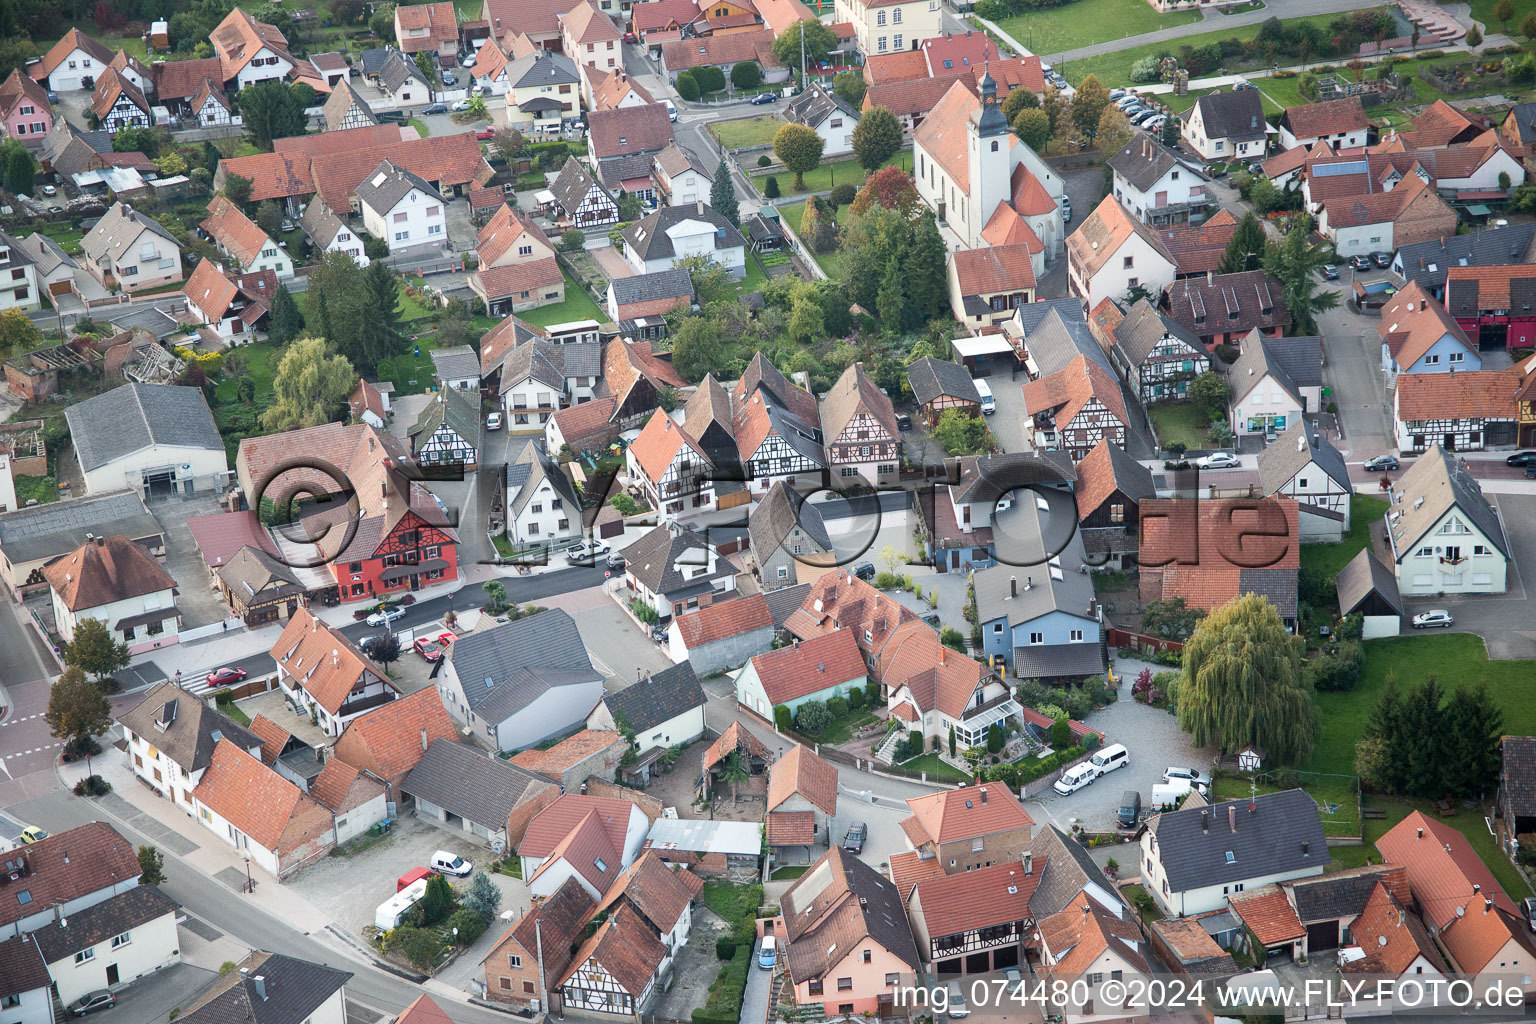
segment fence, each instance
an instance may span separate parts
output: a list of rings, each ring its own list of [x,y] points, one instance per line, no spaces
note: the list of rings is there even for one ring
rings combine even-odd
[[[181,631],[178,635],[179,642],[183,644],[190,643],[211,636],[227,633],[231,630],[240,630],[244,628],[244,621],[236,615],[224,620],[203,626]]]
[[[1145,653],[1181,652],[1184,647],[1183,643],[1111,627],[1107,631],[1107,642],[1110,647],[1121,648],[1129,648]]]
[[[779,216],[779,224],[792,249],[816,280],[828,280],[828,276],[817,261],[811,250],[806,246],[797,233],[788,223],[784,216]]]

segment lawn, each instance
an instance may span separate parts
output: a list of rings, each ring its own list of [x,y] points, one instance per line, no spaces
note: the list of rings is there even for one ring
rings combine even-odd
[[[785,866],[775,869],[770,880],[777,881],[792,880],[800,878],[808,870],[807,866],[799,865],[794,866]]]
[[[72,228],[68,221],[63,222],[50,222],[44,225],[40,232],[57,244],[69,255],[79,255],[81,251],[80,241],[84,234],[83,230]]]
[[[1202,19],[1199,10],[1160,14],[1143,0],[1076,0],[1068,5],[1017,16],[998,22],[999,27],[1022,45],[1048,62],[1051,54],[1103,42],[1193,23]]]
[[[1207,446],[1206,434],[1210,421],[1208,415],[1193,402],[1184,401],[1155,405],[1149,410],[1158,443],[1165,449],[1175,442],[1184,444],[1187,450],[1200,450]]]
[[[851,710],[840,718],[834,718],[827,727],[814,737],[818,743],[829,745],[834,745],[848,742],[857,730],[876,723],[877,719],[873,713],[863,710]]]
[[[524,321],[538,327],[547,327],[551,325],[582,320],[608,321],[608,314],[597,305],[583,288],[562,267],[565,283],[565,300],[558,304],[543,306],[517,315]]]
[[[772,144],[774,133],[787,122],[774,115],[762,115],[749,118],[717,122],[710,125],[709,129],[724,148],[733,149]]]
[[[941,760],[937,753],[931,752],[920,757],[904,762],[899,766],[904,770],[914,773],[925,772],[929,778],[941,781],[964,782],[968,783],[972,781],[970,776]]]
[[[798,235],[801,222],[804,214],[805,204],[804,202],[778,208],[782,224],[786,224]],[[840,258],[837,251],[823,254],[815,254],[815,259],[825,273],[834,280],[838,279],[840,268]]]
[[[1149,923],[1161,920],[1163,915],[1153,900],[1141,901],[1140,897],[1148,895],[1142,886],[1135,884],[1128,884],[1121,887],[1121,893],[1133,906],[1142,907],[1145,903],[1145,908],[1140,910],[1142,920]]]
[[[1351,498],[1350,513],[1351,530],[1345,540],[1337,543],[1303,545],[1300,552],[1301,568],[1318,571],[1326,579],[1331,579],[1364,548],[1369,546],[1369,528],[1387,512],[1388,503],[1383,499],[1364,494],[1356,494]]]
[[[408,118],[407,123],[410,127],[416,130],[420,138],[424,139],[430,137],[431,133],[425,122],[418,118]]]
[[[16,475],[13,480],[17,503],[24,508],[30,500],[34,500],[40,505],[57,501],[58,492],[55,478],[51,476],[38,476]]]
[[[1536,662],[1488,660],[1482,639],[1472,634],[1451,633],[1432,636],[1416,635],[1365,641],[1364,669],[1360,681],[1353,691],[1317,693],[1322,725],[1320,736],[1307,770],[1325,773],[1352,774],[1355,744],[1364,735],[1368,721],[1389,675],[1394,676],[1401,691],[1414,688],[1430,675],[1436,676],[1444,687],[1452,688],[1462,681],[1485,682],[1503,717],[1503,732],[1513,735],[1532,735],[1536,730],[1536,702],[1529,698],[1536,689]]]
[[[748,252],[745,263],[745,274],[738,286],[738,294],[743,295],[761,291],[768,281],[767,273],[754,253]]]
[[[414,342],[410,352],[378,362],[377,372],[379,379],[393,381],[396,395],[425,393],[435,382],[435,368],[430,356],[431,351],[437,346],[435,337],[425,337]]]
[[[751,180],[761,193],[765,188],[768,177],[776,175],[781,193],[787,195],[808,192],[820,192],[829,191],[839,183],[846,184],[862,185],[865,175],[855,158],[849,157],[844,159],[822,164],[804,176],[805,189],[794,188],[794,174],[782,170],[775,175],[765,174],[751,175]],[[913,166],[913,154],[909,151],[902,151],[890,162],[910,172]]]

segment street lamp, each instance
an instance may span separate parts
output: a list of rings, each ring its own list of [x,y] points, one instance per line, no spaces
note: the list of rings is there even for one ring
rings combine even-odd
[[[245,891],[253,895],[254,889],[254,881],[250,869],[250,857],[247,852],[244,856],[244,860],[247,876],[247,886]]]

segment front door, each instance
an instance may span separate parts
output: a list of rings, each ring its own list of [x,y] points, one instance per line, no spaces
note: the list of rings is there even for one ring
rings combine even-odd
[[[1443,435],[1442,446],[1446,451],[1455,451],[1455,434],[1451,433],[1447,433]]]
[[[106,969],[106,981],[109,988],[119,983],[119,969],[117,964],[113,963],[108,965]]]

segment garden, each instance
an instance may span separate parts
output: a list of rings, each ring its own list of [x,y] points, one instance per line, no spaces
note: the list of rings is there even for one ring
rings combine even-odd
[[[748,972],[752,966],[752,953],[756,938],[756,919],[763,900],[763,887],[757,884],[747,885],[719,879],[707,879],[700,894],[700,901],[728,924],[728,930],[716,940],[716,957],[724,963],[710,989],[706,1005],[692,1012],[693,1024],[738,1024]]]
[[[716,138],[722,147],[728,150],[736,150],[748,147],[767,146],[772,144],[774,134],[786,122],[775,115],[760,115],[754,117],[716,122],[709,124],[709,130]]]
[[[502,897],[500,890],[485,874],[477,871],[466,888],[457,891],[440,873],[428,877],[425,893],[396,928],[383,931],[371,926],[364,929],[365,937],[390,960],[426,972],[434,972],[449,962],[481,936],[495,919]]]
[[[770,198],[780,194],[787,195],[830,191],[841,183],[857,187],[864,183],[866,174],[855,157],[850,157],[822,163],[804,174],[805,188],[795,188],[793,173],[786,170],[750,174],[750,179],[759,192]],[[909,149],[897,153],[885,166],[898,166],[910,174],[913,169],[913,154]],[[772,188],[768,183],[771,178],[775,182]]]

